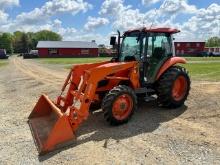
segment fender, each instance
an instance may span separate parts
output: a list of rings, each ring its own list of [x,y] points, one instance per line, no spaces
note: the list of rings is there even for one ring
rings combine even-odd
[[[178,63],[186,64],[187,62],[185,58],[179,57],[173,57],[169,59],[162,65],[162,66],[159,70],[159,71],[156,77],[156,80],[158,80],[163,73],[169,68],[174,65]]]

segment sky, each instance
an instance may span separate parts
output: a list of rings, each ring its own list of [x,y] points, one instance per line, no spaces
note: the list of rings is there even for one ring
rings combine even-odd
[[[13,32],[18,30],[28,32],[35,32],[41,30],[51,30],[60,34],[64,40],[73,41],[71,40],[86,41],[96,40],[97,44],[109,44],[109,39],[112,34],[115,34],[116,30],[125,31],[129,29],[144,27],[152,28],[161,27],[165,27],[176,28],[182,31],[175,37],[185,40],[198,39],[205,40],[211,36],[220,36],[220,0],[102,0],[48,0],[0,0],[0,32]]]

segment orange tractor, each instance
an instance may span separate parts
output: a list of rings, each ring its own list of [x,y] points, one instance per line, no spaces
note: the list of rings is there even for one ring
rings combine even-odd
[[[116,45],[116,38],[118,38],[117,44],[118,54],[110,61],[90,64],[74,65],[71,69],[62,88],[62,94],[57,97],[56,101],[51,101],[46,95],[42,95],[30,115],[28,122],[38,149],[39,153],[43,154],[53,150],[74,139],[75,139],[75,134],[80,124],[88,118],[90,109],[99,107],[103,110],[105,120],[112,125],[119,125],[125,123],[130,119],[137,107],[137,101],[139,96],[149,98],[156,97],[159,106],[170,108],[176,108],[182,106],[187,98],[190,88],[190,80],[186,69],[175,64],[182,63],[186,63],[186,59],[173,56],[173,34],[178,33],[179,30],[167,28],[159,28],[151,29],[144,28],[127,31],[121,36],[119,31],[117,37],[111,37],[110,45]],[[66,91],[66,86],[69,89]]]

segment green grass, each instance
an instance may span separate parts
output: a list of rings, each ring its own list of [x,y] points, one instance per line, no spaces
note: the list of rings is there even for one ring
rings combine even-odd
[[[184,58],[188,61],[190,62],[191,61],[220,61],[220,57],[182,57]]]
[[[186,57],[186,59],[188,62],[187,64],[183,65],[189,71],[190,75],[193,80],[213,81],[220,81],[220,58],[218,57]]]
[[[220,62],[213,62],[211,63],[190,63],[183,65],[189,72],[192,79],[196,80],[213,81],[220,81]]]
[[[8,61],[4,60],[0,60],[0,67],[7,65]]]
[[[49,64],[75,64],[90,63],[100,62],[109,60],[112,58],[106,57],[95,57],[93,58],[41,58],[37,59],[38,61]]]
[[[112,58],[110,57],[96,57],[92,58],[43,58],[35,59],[43,63],[52,64],[77,64],[88,63],[92,63],[104,61],[109,60]],[[190,62],[193,61],[191,62],[199,61],[197,62],[204,61],[202,62],[209,61],[220,61],[220,57],[186,57],[186,60]]]

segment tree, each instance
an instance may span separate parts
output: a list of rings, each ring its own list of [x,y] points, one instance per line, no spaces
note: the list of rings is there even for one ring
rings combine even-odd
[[[13,36],[9,33],[2,33],[4,34],[0,35],[0,49],[6,49],[7,53],[12,54],[13,52]]]
[[[21,45],[22,47],[21,42],[21,38],[23,34],[23,32],[19,31],[17,31],[13,33],[13,37],[14,41],[13,44],[14,52],[18,53],[22,53],[22,50]]]
[[[27,34],[29,41],[29,45],[28,46],[30,50],[32,49],[36,49],[36,44],[34,43],[36,43],[34,39],[34,37],[35,33],[31,32],[28,32]]]
[[[21,52],[25,53],[28,52],[29,52],[29,46],[30,44],[28,36],[26,33],[23,33],[21,37],[20,44],[21,48]]]
[[[218,37],[211,37],[211,39],[210,37],[206,43],[206,46],[209,47],[220,47],[220,38]]]
[[[62,40],[62,37],[58,34],[54,32],[46,30],[42,30],[44,31],[40,31],[36,33],[35,32],[35,37],[33,37],[37,40],[35,41],[58,41]]]
[[[62,37],[58,34],[54,32],[46,30],[41,30],[43,31],[40,31],[36,33],[33,34],[31,39],[31,43],[33,48],[36,48],[38,41],[61,41],[62,39]]]
[[[35,32],[37,33],[29,32],[27,33],[19,31],[14,32],[13,35],[9,33],[0,33],[0,48],[5,49],[6,49],[8,53],[13,53],[13,49],[15,53],[23,53],[27,52],[32,49],[36,49],[36,48],[38,41],[43,41],[47,40],[52,41],[58,41],[62,40],[62,37],[58,34],[54,32],[46,30],[42,30],[44,31]]]

